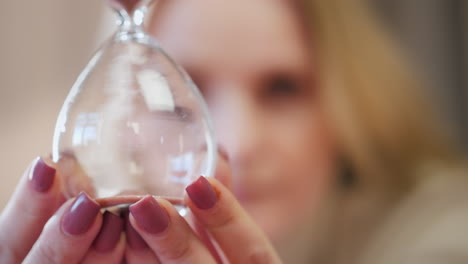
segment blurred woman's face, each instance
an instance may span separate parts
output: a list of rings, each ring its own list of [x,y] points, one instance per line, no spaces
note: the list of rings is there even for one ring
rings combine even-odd
[[[320,92],[314,81],[314,55],[295,12],[288,5],[286,1],[259,0],[255,1],[243,0],[228,1],[210,0],[185,0],[181,1],[167,1],[151,22],[151,30],[161,42],[164,49],[186,69],[200,89],[214,119],[218,142],[226,150],[233,173],[233,191],[246,209],[273,240],[280,239],[294,228],[306,225],[313,217],[314,213],[330,188],[334,171],[334,156],[331,136],[326,126],[319,99]]]

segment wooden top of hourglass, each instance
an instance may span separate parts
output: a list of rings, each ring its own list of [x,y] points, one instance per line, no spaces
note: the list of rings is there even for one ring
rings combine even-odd
[[[128,13],[126,14],[131,14],[139,7],[143,5],[147,5],[154,1],[150,0],[105,0],[108,4],[110,6],[116,10],[124,10]]]

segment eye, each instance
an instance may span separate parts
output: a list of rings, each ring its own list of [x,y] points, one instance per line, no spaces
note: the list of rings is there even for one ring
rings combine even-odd
[[[271,76],[267,80],[265,84],[265,92],[267,96],[274,97],[287,97],[296,96],[300,94],[302,89],[302,83],[294,77],[286,74],[276,74]]]

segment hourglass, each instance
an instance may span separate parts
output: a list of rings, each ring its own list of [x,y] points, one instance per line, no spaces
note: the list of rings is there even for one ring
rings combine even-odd
[[[147,34],[142,27],[144,17],[151,0],[106,0],[117,14],[119,29],[94,56],[77,79],[65,101],[58,118],[53,141],[53,159],[57,164],[57,172],[62,175],[65,195],[72,198],[84,190],[99,202],[102,207],[123,206],[137,201],[146,194],[164,197],[176,205],[181,205],[185,187],[201,175],[208,177],[213,176],[216,158],[216,146],[210,117],[205,103],[197,88],[186,73],[162,50],[157,41]]]

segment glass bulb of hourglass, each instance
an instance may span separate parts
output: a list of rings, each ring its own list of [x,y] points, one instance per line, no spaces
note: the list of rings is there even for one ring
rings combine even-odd
[[[62,175],[64,188],[67,196],[72,197],[83,191],[98,199],[103,207],[131,203],[147,194],[164,197],[176,203],[181,202],[186,186],[201,175],[212,176],[216,159],[216,146],[210,118],[207,108],[197,88],[183,70],[174,63],[153,38],[143,31],[141,25],[149,1],[141,0],[106,0],[118,14],[120,27],[107,43],[99,50],[79,76],[66,99],[58,118],[53,141],[53,158],[57,165],[58,173]]]

